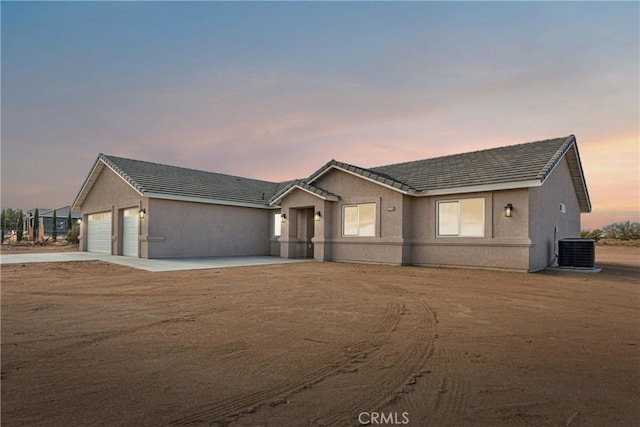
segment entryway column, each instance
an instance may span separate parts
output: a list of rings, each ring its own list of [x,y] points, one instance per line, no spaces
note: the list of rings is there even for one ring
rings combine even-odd
[[[326,201],[322,201],[315,206],[314,215],[315,237],[313,238],[314,246],[314,259],[321,261],[331,261],[331,237],[332,211],[331,207],[333,202]]]

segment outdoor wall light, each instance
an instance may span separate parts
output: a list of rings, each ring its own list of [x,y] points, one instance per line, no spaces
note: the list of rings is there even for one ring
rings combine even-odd
[[[145,217],[146,211],[144,208],[141,208],[139,211],[139,216],[142,220]]]
[[[281,216],[281,223],[283,223],[283,225],[286,221],[286,214],[283,213]]]
[[[316,212],[314,217],[315,221],[320,221],[321,219],[321,213],[322,212],[318,211]]]
[[[77,223],[79,226],[82,222],[82,220],[80,217],[77,221]]]
[[[513,211],[513,205],[510,203],[506,205],[504,209],[505,217],[512,217]]]

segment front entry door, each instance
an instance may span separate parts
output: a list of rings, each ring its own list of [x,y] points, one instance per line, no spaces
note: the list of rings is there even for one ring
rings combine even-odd
[[[306,223],[305,256],[307,258],[314,258],[314,245],[312,241],[314,234],[315,225],[314,222],[314,211],[311,207],[311,209],[305,209],[306,217]]]
[[[301,258],[314,258],[314,245],[312,241],[314,234],[314,230],[315,226],[314,221],[314,208],[296,208],[295,210],[297,217],[295,233],[296,239],[297,240],[296,257]]]

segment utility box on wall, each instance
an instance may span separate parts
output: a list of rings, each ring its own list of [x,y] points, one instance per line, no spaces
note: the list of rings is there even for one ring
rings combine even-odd
[[[595,268],[595,241],[591,239],[567,238],[559,241],[559,249],[558,262],[559,266],[564,267],[589,268]]]

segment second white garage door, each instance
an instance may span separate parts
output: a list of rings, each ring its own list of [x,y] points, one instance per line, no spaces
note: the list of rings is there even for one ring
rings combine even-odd
[[[123,221],[123,230],[122,234],[123,238],[122,242],[123,246],[123,250],[122,254],[126,256],[131,256],[138,257],[138,237],[139,231],[138,212],[139,212],[138,208],[133,208],[124,210]]]
[[[89,215],[88,214],[87,236],[87,252],[93,252],[104,253],[111,254],[111,212],[103,212]]]

